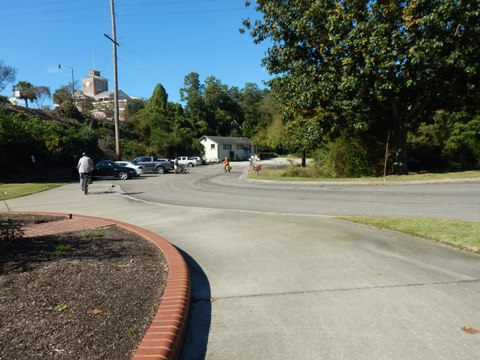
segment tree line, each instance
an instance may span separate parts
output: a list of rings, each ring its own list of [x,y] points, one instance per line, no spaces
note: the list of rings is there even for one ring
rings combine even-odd
[[[142,155],[154,155],[171,158],[181,155],[202,155],[203,149],[199,140],[202,135],[252,137],[269,123],[272,116],[272,110],[269,104],[270,95],[268,89],[260,89],[255,83],[247,83],[243,89],[227,86],[213,76],[208,77],[201,83],[199,73],[189,73],[184,80],[184,86],[180,91],[184,105],[168,101],[168,94],[161,84],[157,85],[149,99],[137,99],[127,104],[124,121],[120,122],[120,146],[122,158],[129,159]],[[2,160],[13,159],[29,164],[32,154],[39,160],[61,164],[68,166],[85,150],[96,159],[115,158],[115,143],[113,122],[92,117],[89,110],[92,108],[83,104],[81,113],[77,106],[79,100],[72,96],[72,86],[67,84],[56,90],[53,95],[54,101],[58,105],[54,110],[46,109],[41,110],[16,107],[8,103],[8,99],[4,98],[0,103],[0,156]]]
[[[283,154],[294,153],[315,158],[314,173],[324,176],[353,176],[414,171],[432,171],[478,169],[480,165],[480,56],[480,0],[334,1],[257,0],[254,5],[260,20],[244,19],[241,31],[250,35],[255,43],[269,41],[270,46],[262,63],[272,76],[265,89],[249,82],[241,89],[224,84],[212,75],[201,82],[199,74],[193,72],[184,77],[184,86],[180,89],[181,103],[170,102],[163,86],[158,84],[149,99],[132,101],[127,107],[126,121],[121,123],[121,151],[124,158],[131,158],[140,154],[155,154],[171,157],[181,154],[200,154],[202,150],[198,139],[203,135],[248,137],[263,150]],[[112,124],[78,113],[69,101],[69,85],[55,91],[54,96],[62,105],[56,112],[77,120],[80,127],[92,132],[102,156],[112,156],[114,143]],[[0,85],[6,81],[0,77]]]
[[[168,101],[168,94],[162,85],[158,84],[147,101],[137,100],[128,104],[126,111],[126,120],[122,126],[122,154],[141,153],[166,154],[173,156],[184,154],[202,154],[203,148],[199,142],[200,136],[207,135],[242,137],[252,138],[270,123],[274,110],[269,104],[270,92],[253,83],[247,83],[243,89],[226,85],[213,76],[208,76],[202,84],[199,73],[193,72],[184,77],[184,85],[180,90],[181,100],[184,105]]]

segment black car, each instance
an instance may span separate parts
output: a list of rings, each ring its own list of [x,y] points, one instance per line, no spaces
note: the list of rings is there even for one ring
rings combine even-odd
[[[129,179],[136,176],[136,171],[132,168],[120,166],[115,163],[115,161],[109,160],[101,160],[96,164],[95,168],[92,173],[92,176],[97,178],[102,177],[118,178],[122,180]]]

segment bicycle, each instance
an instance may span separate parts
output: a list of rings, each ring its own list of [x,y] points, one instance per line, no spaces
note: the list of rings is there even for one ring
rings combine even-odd
[[[82,173],[81,176],[81,189],[84,193],[86,196],[88,193],[88,185],[90,181],[90,173]]]
[[[180,174],[187,174],[189,173],[189,169],[188,166],[183,165],[179,165],[177,171]]]

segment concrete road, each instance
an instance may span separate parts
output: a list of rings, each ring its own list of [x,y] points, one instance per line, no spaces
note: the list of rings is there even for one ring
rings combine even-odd
[[[220,167],[193,168],[190,175],[156,175],[137,180],[114,183],[113,193],[109,182],[100,181],[93,184],[90,195],[84,196],[75,184],[26,197],[9,200],[2,204],[1,211],[62,211],[113,218],[142,226],[165,237],[183,251],[192,272],[193,292],[191,325],[183,359],[402,359],[477,359],[480,352],[480,334],[470,334],[468,329],[480,329],[480,257],[421,239],[340,221],[322,214],[328,213],[327,204],[315,203],[320,197],[310,200],[319,189],[299,190],[277,185],[266,186],[239,180],[241,172],[228,175],[215,173]],[[383,208],[386,215],[408,213],[407,207],[413,203],[424,207],[423,216],[430,216],[428,208],[435,209],[439,202],[435,194],[444,193],[445,199],[452,190],[456,195],[471,190],[478,194],[478,183],[454,185],[433,185],[423,188],[408,187],[402,200],[405,207]],[[344,214],[373,211],[379,204],[362,193],[362,187],[352,186],[344,191],[343,184],[341,192],[351,212],[343,210]],[[478,195],[476,202],[466,199],[466,206],[454,201],[437,212],[447,217],[472,217],[465,208],[478,209]],[[306,215],[297,196],[288,194],[300,191],[311,213]],[[335,195],[322,194],[330,201],[334,215]],[[379,187],[368,187],[365,191],[387,191]],[[271,198],[272,193],[285,200],[283,204]],[[416,216],[423,215],[419,209],[409,209]],[[247,199],[241,201],[242,193]],[[439,190],[444,186],[450,190]]]
[[[156,175],[149,175],[139,180],[122,183],[122,189],[140,199],[168,204],[210,208],[282,213],[331,215],[365,215],[450,218],[476,220],[480,220],[480,178],[470,182],[460,182],[412,183],[379,183],[372,185],[345,183],[292,183],[248,181],[244,177],[247,164],[234,163],[233,173],[224,174],[220,165],[193,167],[188,175],[178,175],[168,174],[160,178]]]

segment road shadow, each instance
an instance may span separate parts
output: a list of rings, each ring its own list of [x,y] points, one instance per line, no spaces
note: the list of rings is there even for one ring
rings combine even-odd
[[[177,248],[184,258],[189,268],[191,280],[191,301],[188,324],[188,328],[180,360],[200,360],[205,359],[211,322],[211,316],[212,312],[211,305],[211,291],[208,279],[201,267],[196,261],[185,252]]]
[[[122,195],[127,195],[129,196],[133,195],[137,195],[144,194],[144,192],[123,192]]]

